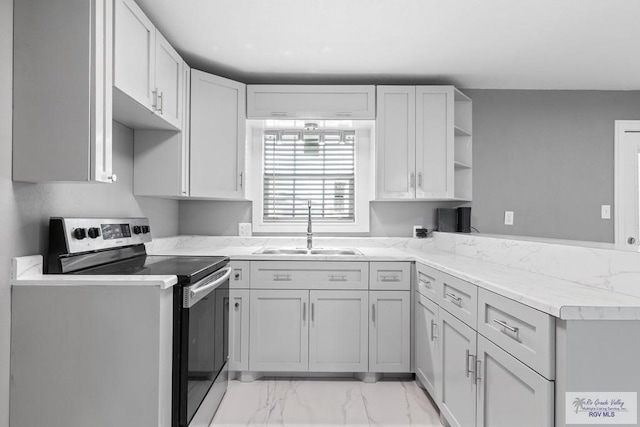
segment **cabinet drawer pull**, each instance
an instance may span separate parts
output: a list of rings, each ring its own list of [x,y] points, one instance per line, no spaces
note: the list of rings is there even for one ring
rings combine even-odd
[[[432,281],[420,279],[420,283],[424,285],[426,287],[430,289],[432,289],[431,282]]]
[[[514,326],[508,325],[506,321],[498,320],[499,319],[494,319],[495,324],[496,323],[502,327],[516,334],[518,334],[519,330],[519,328]]]
[[[273,276],[273,280],[276,281],[291,281],[291,274],[274,274]]]
[[[346,275],[337,275],[329,274],[329,281],[334,282],[343,282],[347,281],[347,279]]]
[[[271,112],[270,115],[276,117],[286,117],[287,115],[287,113],[285,112]]]
[[[436,323],[432,318],[431,323],[431,341],[433,341],[438,338],[438,334],[437,325]]]
[[[349,117],[353,114],[350,112],[336,112],[335,115],[339,117]]]
[[[446,296],[450,298],[452,302],[460,307],[462,306],[462,298],[452,293],[446,293]]]
[[[380,277],[380,281],[383,282],[399,282],[399,276],[395,275],[383,275]]]

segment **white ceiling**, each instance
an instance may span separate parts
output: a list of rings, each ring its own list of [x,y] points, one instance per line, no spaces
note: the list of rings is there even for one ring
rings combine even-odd
[[[640,90],[640,0],[178,0],[136,0],[161,31],[192,66],[250,83],[432,83],[452,84],[467,88]]]

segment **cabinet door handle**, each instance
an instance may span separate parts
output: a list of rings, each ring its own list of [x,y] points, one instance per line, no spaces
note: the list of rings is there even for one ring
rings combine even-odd
[[[110,180],[110,181],[115,183],[117,180],[117,176],[116,174],[113,174],[107,178]]]
[[[314,322],[315,320],[315,303],[311,303],[311,322]]]
[[[465,365],[466,377],[469,378],[471,373],[472,374],[474,375],[474,384],[475,382],[475,369],[476,365],[475,361],[476,356],[472,354],[470,354],[470,352],[467,348],[466,353],[466,360],[465,358],[466,367]],[[474,360],[471,362],[470,364],[470,360]]]
[[[431,341],[433,341],[438,338],[437,328],[437,324],[436,323],[432,318],[431,323]]]
[[[243,172],[240,172],[239,177],[240,178],[239,185],[240,188],[243,188]]]
[[[481,374],[481,370],[482,360],[478,359],[476,361],[476,367],[475,382],[477,385],[477,382],[483,379],[482,375]]]
[[[375,308],[376,308],[375,304],[372,304],[372,321],[375,325]]]
[[[423,185],[422,178],[422,172],[418,172],[418,186],[421,190]]]
[[[415,188],[415,174],[413,171],[410,175],[410,188]]]
[[[158,96],[159,106],[158,110],[161,115],[163,114],[163,92],[159,92]]]
[[[156,87],[152,92],[153,99],[152,104],[152,108],[155,113],[158,109],[157,107],[158,103],[158,90]]]
[[[306,322],[306,302],[303,302],[303,310],[302,317],[303,323]]]
[[[239,309],[240,307],[240,303],[238,302],[237,301],[234,305],[235,309]]]
[[[452,301],[450,302],[452,302],[460,307],[462,306],[462,298],[452,293],[446,293],[446,296],[450,298]]]

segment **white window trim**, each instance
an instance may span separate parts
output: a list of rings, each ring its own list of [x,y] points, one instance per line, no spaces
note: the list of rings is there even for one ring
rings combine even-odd
[[[324,233],[358,233],[370,231],[370,213],[369,204],[373,182],[373,175],[372,152],[374,131],[372,127],[367,129],[356,129],[355,178],[355,221],[351,223],[331,223],[313,222],[313,232]],[[293,222],[282,222],[276,223],[264,222],[263,215],[264,188],[262,184],[264,169],[262,127],[252,127],[247,133],[249,139],[251,172],[249,179],[247,192],[248,197],[252,202],[252,218],[253,232],[260,233],[304,233],[307,229],[307,223]]]

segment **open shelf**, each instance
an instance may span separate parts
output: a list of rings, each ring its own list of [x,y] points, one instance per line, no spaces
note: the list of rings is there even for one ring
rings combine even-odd
[[[466,95],[457,89],[454,89],[454,195],[455,199],[468,201],[472,201],[472,100]]]

